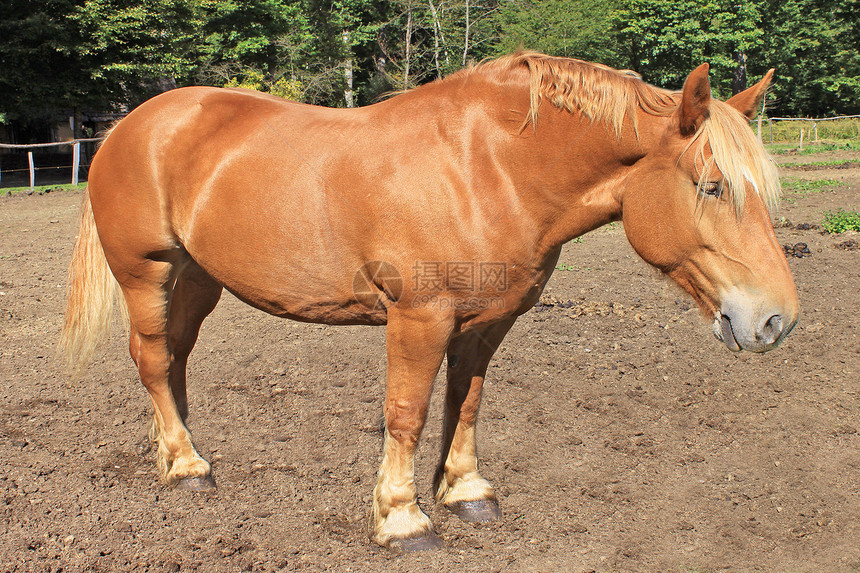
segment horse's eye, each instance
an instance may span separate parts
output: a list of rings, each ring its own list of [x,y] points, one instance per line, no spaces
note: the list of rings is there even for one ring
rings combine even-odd
[[[710,196],[717,198],[721,197],[723,189],[722,182],[705,182],[700,188],[701,193],[705,195]]]

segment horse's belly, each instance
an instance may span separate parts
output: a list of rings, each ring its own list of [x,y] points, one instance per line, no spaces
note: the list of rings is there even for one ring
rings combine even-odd
[[[274,315],[307,322],[330,324],[357,324],[380,325],[386,323],[386,312],[382,305],[367,302],[361,292],[355,293],[354,276],[362,264],[346,252],[336,253],[321,251],[317,245],[305,238],[272,232],[267,238],[253,228],[241,230],[208,230],[202,235],[196,234],[184,247],[199,266],[238,298],[255,307]]]
[[[309,260],[295,252],[270,252],[259,247],[233,245],[229,248],[202,252],[189,245],[188,252],[203,269],[239,299],[270,314],[300,321],[329,324],[360,324],[379,325],[387,323],[384,306],[369,304],[353,291],[352,276],[344,276],[349,265]]]
[[[226,288],[239,299],[272,315],[304,322],[339,325],[384,325],[387,321],[387,314],[382,306],[369,307],[349,297],[340,296],[336,293],[327,293],[306,291],[300,292],[268,292],[245,284],[237,286],[224,284]]]

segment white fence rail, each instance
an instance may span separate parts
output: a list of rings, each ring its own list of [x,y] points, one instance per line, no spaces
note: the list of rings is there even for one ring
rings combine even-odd
[[[820,118],[800,118],[778,117],[769,117],[768,119],[775,121],[797,121],[820,122],[833,120],[846,119],[851,119],[860,118],[860,115],[848,115],[846,116],[840,116]]]
[[[38,168],[35,165],[34,157],[32,149],[51,147],[72,146],[71,185],[77,185],[79,181],[81,150],[81,143],[101,141],[101,138],[82,138],[61,142],[30,144],[6,144],[0,143],[0,149],[27,149],[30,190],[35,189],[35,173]],[[2,184],[2,166],[0,166],[0,184]]]
[[[770,144],[774,144],[774,123],[787,122],[802,122],[808,126],[796,128],[798,148],[802,150],[805,138],[807,143],[819,141],[819,136],[818,127],[819,123],[837,120],[853,120],[857,131],[857,137],[860,137],[860,115],[847,115],[817,118],[793,117],[771,117],[761,114],[754,120],[757,124],[757,133],[760,140],[764,141],[763,134],[763,123],[767,122],[769,133]],[[853,127],[852,129],[852,139],[853,137]]]

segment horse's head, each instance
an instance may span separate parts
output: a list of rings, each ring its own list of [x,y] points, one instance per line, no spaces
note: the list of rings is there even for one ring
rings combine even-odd
[[[748,125],[770,82],[772,69],[760,83],[724,102],[712,99],[706,63],[692,72],[686,80],[676,112],[665,121],[655,122],[641,133],[647,154],[633,166],[622,194],[623,220],[628,239],[640,256],[666,274],[692,296],[706,314],[714,319],[714,333],[730,349],[763,352],[778,346],[798,320],[799,302],[787,261],[773,231],[768,207],[774,205],[780,192],[776,168]]]

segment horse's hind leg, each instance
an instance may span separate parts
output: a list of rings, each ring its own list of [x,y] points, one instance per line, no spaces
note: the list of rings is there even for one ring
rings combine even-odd
[[[185,421],[188,414],[186,387],[186,369],[188,357],[196,342],[202,322],[212,311],[219,301],[223,288],[192,260],[189,260],[178,276],[171,296],[168,319],[168,346],[171,357],[169,376],[169,384],[181,418]]]
[[[448,384],[446,396],[441,459],[434,480],[437,500],[464,520],[476,522],[493,520],[500,517],[501,513],[492,486],[478,473],[475,442],[475,427],[484,379],[490,360],[515,320],[511,319],[491,325],[482,331],[466,333],[452,340],[448,348]]]
[[[188,406],[186,388],[186,369],[188,357],[196,342],[202,322],[214,309],[220,298],[222,287],[216,282],[192,260],[188,260],[177,277],[170,301],[168,315],[168,347],[170,358],[168,381],[175,405],[182,422],[186,421],[188,414]],[[209,474],[200,477],[195,471],[200,456],[193,455],[185,458],[174,457],[167,478],[167,482],[178,483],[179,487],[192,490],[205,490],[214,488],[214,481]],[[157,441],[157,424],[154,416],[152,429]]]
[[[182,412],[170,385],[171,371],[175,371],[168,322],[170,299],[181,263],[144,259],[131,266],[133,273],[119,272],[118,276],[128,308],[130,323],[130,353],[138,368],[141,380],[149,393],[155,410],[151,435],[158,447],[158,464],[161,480],[173,486],[187,479],[192,488],[211,487],[211,466],[195,451],[189,432],[185,426]],[[182,408],[187,409],[182,398]],[[193,330],[196,338],[197,326]],[[184,357],[180,362],[184,368]]]

